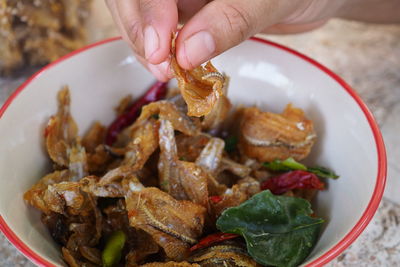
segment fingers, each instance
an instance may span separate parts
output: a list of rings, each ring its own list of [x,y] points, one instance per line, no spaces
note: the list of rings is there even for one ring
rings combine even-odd
[[[116,2],[116,0],[106,0],[106,3],[114,21],[123,39],[127,42],[129,42],[129,38],[126,31],[125,32],[125,28],[122,22],[119,14],[118,9]]]
[[[185,69],[191,69],[243,41],[265,27],[262,25],[268,25],[268,21],[274,22],[274,15],[271,11],[281,1],[276,1],[254,0],[250,1],[234,0],[215,0],[205,6],[191,19],[186,24],[180,32],[176,43],[178,63]]]
[[[206,61],[241,42],[257,32],[260,27],[260,16],[265,14],[266,10],[270,4],[265,3],[269,1],[259,0],[246,1],[236,0],[215,0],[205,6],[187,22],[180,32],[176,41],[177,57],[178,62],[184,69],[191,69]]]
[[[107,4],[124,40],[128,42],[132,48],[138,60],[156,76],[160,80],[164,81],[170,78],[171,74],[168,70],[171,39],[171,33],[176,31],[178,19],[178,14],[176,0],[165,0],[161,1],[155,0],[107,0]]]
[[[148,63],[146,59],[137,55],[135,55],[136,59],[149,71],[154,75],[156,79],[160,81],[165,82],[169,80],[173,77],[173,75],[170,68],[170,60],[167,60],[159,64],[154,64]]]
[[[325,19],[324,20],[320,20],[315,22],[310,23],[298,24],[277,24],[267,28],[262,31],[262,33],[271,34],[291,34],[307,32],[313,30],[322,26],[329,20]]]
[[[139,61],[143,64],[160,80],[166,80],[172,77],[169,67],[169,58],[172,32],[177,30],[179,7],[179,15],[182,21],[190,19],[181,30],[176,41],[176,53],[178,62],[184,69],[191,69],[245,40],[258,32],[298,32],[314,28],[324,23],[326,14],[321,13],[331,1],[300,0],[294,1],[253,0],[251,1],[235,0],[195,0],[148,0],[107,0],[107,3],[124,39],[128,41],[134,50]],[[292,25],[300,22],[303,25]]]
[[[197,13],[201,8],[207,4],[210,0],[179,0],[178,3],[179,22],[181,23],[185,23],[187,21]]]
[[[159,64],[155,64],[148,63],[147,67],[154,76],[160,81],[166,82],[172,78],[173,78],[173,74],[171,71],[170,65],[170,61],[168,60],[165,61]]]
[[[140,12],[139,8],[140,6],[138,1],[126,0],[107,0],[106,2],[111,12],[113,18],[124,40],[129,43],[132,48],[137,55],[143,56],[144,54],[143,44],[142,21]]]
[[[140,10],[143,18],[144,54],[145,58],[152,64],[159,64],[165,61],[170,53],[171,39],[172,33],[176,32],[178,21],[178,12],[176,0],[140,0]]]

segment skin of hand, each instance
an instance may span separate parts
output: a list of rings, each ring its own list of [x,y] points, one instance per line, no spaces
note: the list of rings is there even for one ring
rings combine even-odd
[[[201,64],[227,50],[239,44],[256,33],[296,33],[311,30],[322,25],[331,17],[338,16],[377,22],[385,22],[385,15],[382,16],[382,21],[377,17],[376,21],[369,15],[359,15],[366,13],[362,6],[368,6],[372,9],[376,6],[381,6],[381,13],[385,14],[392,9],[392,17],[396,18],[399,12],[393,10],[400,9],[399,0],[254,0],[248,1],[238,0],[106,0],[107,4],[124,40],[130,44],[138,60],[154,74],[158,80],[165,81],[173,76],[169,66],[172,33],[178,31],[178,23],[185,23],[179,32],[176,42],[176,55],[178,63],[182,68],[191,69]]]

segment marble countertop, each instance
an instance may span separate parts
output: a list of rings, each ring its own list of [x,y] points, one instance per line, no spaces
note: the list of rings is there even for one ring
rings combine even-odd
[[[388,178],[386,190],[381,205],[372,221],[361,235],[351,246],[327,266],[347,267],[380,266],[398,266],[400,262],[400,231],[398,230],[400,222],[400,195],[398,191],[400,187],[400,165],[398,161],[400,155],[400,25],[376,25],[337,20],[332,20],[319,30],[303,34],[287,36],[267,36],[269,39],[291,47],[315,59],[334,71],[347,81],[359,94],[373,112],[381,128],[386,143],[388,158]],[[34,266],[7,241],[4,236],[0,233],[0,266]],[[92,40],[97,40],[117,34],[107,14],[100,10],[97,17],[91,23],[96,26],[97,31],[92,31]],[[11,79],[0,79],[0,106],[7,98],[35,69],[28,69]]]

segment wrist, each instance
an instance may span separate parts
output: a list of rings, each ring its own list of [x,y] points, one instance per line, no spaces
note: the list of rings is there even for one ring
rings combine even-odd
[[[341,6],[336,12],[335,16],[338,17],[344,17],[348,16],[353,12],[354,8],[360,5],[364,5],[368,0],[367,1],[363,0],[362,1],[358,0],[344,0]],[[382,0],[377,0],[380,1]]]
[[[346,19],[357,20],[366,22],[381,23],[400,23],[400,0],[347,0],[341,8],[336,16]]]
[[[310,23],[327,20],[332,17],[341,16],[347,8],[349,2],[354,2],[359,0],[350,0],[352,1],[344,0],[307,0],[305,1],[300,1],[299,6],[295,8],[291,14],[285,19],[283,23],[287,24]]]

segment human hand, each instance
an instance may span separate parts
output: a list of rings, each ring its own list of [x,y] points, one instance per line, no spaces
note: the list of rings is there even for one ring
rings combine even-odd
[[[251,36],[259,32],[270,33],[292,33],[305,31],[313,29],[325,23],[329,18],[338,14],[346,0],[281,0],[277,1],[269,0],[254,0],[248,1],[236,0],[107,0],[107,4],[120,31],[124,40],[130,44],[139,61],[145,66],[161,81],[167,81],[172,75],[169,66],[169,58],[172,33],[177,32],[178,20],[185,23],[176,40],[176,55],[179,65],[186,69],[192,69],[232,47],[237,45]]]

